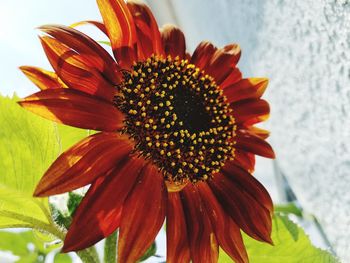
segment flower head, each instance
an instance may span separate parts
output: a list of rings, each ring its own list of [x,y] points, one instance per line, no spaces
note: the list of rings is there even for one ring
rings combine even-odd
[[[269,133],[252,125],[267,119],[269,112],[269,104],[260,98],[267,87],[267,79],[261,78],[244,79],[236,66],[240,57],[240,48],[235,43],[218,49],[209,42],[201,42],[192,55],[187,53],[184,35],[177,27],[168,25],[159,30],[156,22],[148,7],[139,2],[118,0],[97,0],[104,23],[85,21],[98,27],[109,37],[114,55],[114,60],[108,52],[88,36],[71,27],[49,25],[39,28],[46,34],[40,37],[45,52],[55,72],[27,66],[20,68],[41,90],[19,102],[21,106],[41,116],[57,122],[76,127],[101,131],[84,139],[59,156],[40,181],[35,192],[35,196],[46,196],[63,193],[90,184],[90,188],[77,210],[64,242],[64,251],[79,250],[90,246],[119,229],[118,258],[120,262],[136,262],[154,240],[165,219],[167,223],[167,262],[217,262],[219,246],[237,262],[249,262],[239,229],[260,241],[270,242],[272,202],[265,188],[250,174],[254,168],[255,154],[274,159],[273,150],[265,140]]]

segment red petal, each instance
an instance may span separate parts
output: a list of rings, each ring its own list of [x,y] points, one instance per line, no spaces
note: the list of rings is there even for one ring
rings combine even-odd
[[[87,21],[80,21],[75,23],[69,26],[71,27],[75,27],[83,25],[90,24],[96,27],[100,30],[107,36],[108,36],[107,31],[105,25],[101,22],[89,20],[85,20]]]
[[[132,145],[126,136],[123,136],[116,133],[98,133],[82,140],[65,152],[60,155],[57,159],[50,167],[41,179],[34,193],[35,196],[47,196],[59,194],[77,189],[93,182],[98,177],[104,175],[124,159],[126,158],[132,149]]]
[[[157,23],[150,9],[144,4],[140,2],[136,1],[128,1],[127,5],[133,17],[136,29],[137,35],[137,48],[139,53],[138,57],[140,61],[149,57],[153,54],[160,55],[164,55],[161,38]]]
[[[164,50],[167,56],[168,55],[169,55],[173,58],[179,56],[181,60],[185,58],[186,46],[185,37],[182,31],[177,27],[173,25],[164,25],[161,30],[161,34]]]
[[[204,204],[201,202],[199,194],[195,186],[194,187],[191,183],[180,192],[181,194],[186,220],[187,226],[187,232],[189,240],[192,263],[206,262],[208,263],[213,262],[217,263],[218,257],[218,246],[217,241],[213,232],[212,226],[208,216],[205,210]]]
[[[52,66],[58,75],[70,88],[80,90],[89,94],[93,94],[111,102],[116,92],[115,88],[109,82],[108,83],[97,69],[91,67],[86,64],[83,57],[54,38],[48,37],[41,37],[41,41],[45,52]]]
[[[215,232],[216,237],[220,245],[223,249],[235,262],[240,263],[248,263],[248,257],[246,251],[239,228],[230,218],[224,211],[214,195],[211,190],[206,183],[197,183],[198,187],[203,203],[205,204],[206,210],[210,219]]]
[[[62,250],[64,252],[80,250],[89,247],[114,232],[120,226],[121,213],[125,200],[135,184],[144,166],[144,161],[140,159],[131,159],[123,166],[116,166],[114,171],[110,175],[103,177],[99,177],[92,185],[79,206],[74,215],[72,223],[66,236]]]
[[[268,102],[264,100],[258,99],[250,99],[246,100],[237,102],[231,104],[231,106],[233,110],[233,115],[235,119],[236,123],[245,123],[246,125],[250,125],[267,120],[269,116],[270,110],[270,108]]]
[[[195,64],[198,68],[203,69],[205,68],[210,61],[213,55],[217,50],[217,49],[212,43],[203,41],[203,42],[200,43],[195,50],[191,58],[191,64]]]
[[[268,79],[264,78],[251,78],[247,79],[243,79],[236,83],[224,89],[224,94],[227,98],[229,103],[247,99],[258,99],[262,96],[266,89],[268,84]]]
[[[20,69],[38,88],[42,90],[51,89],[61,88],[63,87],[63,83],[59,81],[58,76],[53,72],[48,71],[37,67],[25,66],[21,66]]]
[[[246,133],[242,133],[241,129],[237,134],[236,139],[236,143],[235,147],[241,150],[265,157],[274,159],[275,155],[273,150],[271,146],[265,140],[258,136],[252,134]]]
[[[162,226],[164,222],[166,211],[166,199],[167,195],[163,177],[153,165],[148,165],[143,172],[136,185],[128,197],[123,207],[118,244],[118,262],[136,262],[146,251],[152,243]]]
[[[19,102],[20,105],[30,111],[50,120],[79,128],[107,131],[116,131],[123,127],[123,114],[117,110],[115,106],[88,94],[71,89],[51,89],[47,90],[44,90],[31,95]]]
[[[246,170],[239,167],[232,162],[228,161],[222,169],[223,174],[230,178],[231,181],[238,185],[241,190],[242,191],[246,192],[253,197],[257,201],[272,213],[273,211],[273,204],[270,196],[268,192],[260,182],[258,181],[249,173]]]
[[[220,85],[221,89],[225,89],[229,86],[238,82],[242,79],[242,74],[240,71],[237,67],[236,67],[229,69],[229,73],[227,73],[227,77],[226,78],[221,81],[223,82],[217,82],[218,85]]]
[[[178,192],[174,192],[172,193],[168,193],[167,214],[166,226],[167,244],[167,253],[166,262],[169,263],[178,263],[176,262],[186,263],[190,262],[190,252],[189,248],[185,216],[183,208],[180,197]]]
[[[231,68],[234,68],[236,64],[237,64],[240,57],[241,53],[240,47],[236,44],[231,44],[216,50],[214,54],[212,56],[209,62],[204,68],[205,72],[211,76],[215,79],[217,83],[221,83],[224,79],[226,79],[231,72]]]
[[[136,31],[133,19],[131,14],[124,0],[96,0],[105,25],[108,35],[110,39],[113,52],[118,63],[125,67],[130,66],[135,59],[134,54],[134,48],[137,41]]]
[[[271,212],[263,205],[262,200],[257,200],[255,195],[253,195],[244,188],[242,189],[242,185],[248,187],[261,188],[261,185],[249,174],[245,175],[252,180],[238,184],[238,182],[231,179],[233,176],[228,177],[221,174],[216,174],[212,180],[208,180],[209,185],[221,204],[227,214],[229,214],[238,226],[245,232],[252,237],[258,240],[272,243],[271,236],[272,223],[271,220]]]
[[[240,149],[235,149],[235,153],[234,160],[237,164],[246,170],[251,173],[254,171],[255,165],[255,155],[244,151],[238,150]]]
[[[47,25],[39,27],[41,30],[50,35],[56,39],[63,44],[76,51],[79,55],[83,57],[84,61],[90,66],[97,69],[114,84],[118,84],[121,78],[121,74],[119,73],[119,69],[116,63],[106,50],[104,49],[97,43],[92,39],[86,35],[72,28],[67,27],[58,25]]]
[[[223,82],[228,78],[229,78],[239,59],[241,54],[239,46],[236,44],[231,44],[219,49],[214,46],[208,42],[201,42],[197,47],[193,54],[191,59],[191,63],[204,70],[208,74],[213,77],[219,85]],[[234,72],[234,77],[237,77],[237,72],[239,73],[239,71]],[[240,73],[238,75],[240,78]]]

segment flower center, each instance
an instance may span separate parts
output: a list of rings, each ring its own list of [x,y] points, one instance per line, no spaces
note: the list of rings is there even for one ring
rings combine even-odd
[[[194,183],[198,181],[208,179],[213,173],[218,172],[228,158],[233,158],[235,127],[229,106],[222,92],[211,77],[185,60],[152,56],[145,61],[135,63],[130,71],[123,71],[124,81],[117,87],[119,91],[114,100],[115,104],[125,115],[125,126],[123,131],[135,140],[135,150],[147,159],[151,159],[159,168],[162,172],[166,181],[176,185],[180,185],[190,181]]]

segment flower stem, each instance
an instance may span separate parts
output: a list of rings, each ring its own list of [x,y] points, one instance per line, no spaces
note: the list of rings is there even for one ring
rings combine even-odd
[[[117,239],[117,231],[107,237],[105,241],[104,252],[104,263],[115,263],[116,261],[116,257]]]
[[[99,263],[100,261],[96,250],[95,247],[92,247],[76,252],[78,256],[79,256],[83,263]]]

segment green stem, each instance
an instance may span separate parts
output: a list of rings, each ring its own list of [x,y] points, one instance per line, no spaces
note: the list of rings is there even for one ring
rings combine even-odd
[[[116,261],[116,257],[117,239],[117,231],[115,232],[106,238],[105,242],[104,251],[104,263],[115,263]]]
[[[96,250],[95,247],[92,247],[76,252],[77,254],[84,263],[99,263],[100,261]]]
[[[59,239],[64,240],[65,233],[60,230],[54,223],[50,222],[49,224],[41,220],[28,216],[23,215],[15,212],[7,211],[0,211],[0,215],[6,217],[13,218],[23,222],[32,228],[39,230],[43,230],[54,235],[59,238]]]

